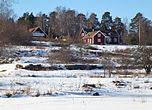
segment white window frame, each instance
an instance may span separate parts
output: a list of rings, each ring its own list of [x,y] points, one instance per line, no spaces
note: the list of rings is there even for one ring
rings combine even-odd
[[[98,39],[98,43],[102,42],[101,41],[101,39]]]
[[[108,35],[111,35],[111,33],[108,33]]]
[[[92,41],[93,40],[89,39],[90,43],[89,41],[90,45],[92,42]]]
[[[82,33],[82,36],[86,35],[84,34],[86,33]]]
[[[98,33],[98,37],[101,37],[101,33]]]

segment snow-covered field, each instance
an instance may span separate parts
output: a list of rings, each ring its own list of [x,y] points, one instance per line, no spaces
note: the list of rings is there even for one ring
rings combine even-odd
[[[136,98],[115,98],[107,97],[109,98],[101,97],[40,97],[36,98],[20,98],[0,99],[0,110],[72,110],[70,109],[75,110],[151,110],[152,98],[140,98],[142,97]]]
[[[60,70],[55,70],[37,71],[27,70],[19,68],[15,68],[17,64],[24,66],[31,64],[41,64],[47,66],[51,65],[47,62],[48,56],[52,54],[51,51],[58,50],[62,48],[58,46],[52,46],[52,43],[44,42],[39,42],[35,41],[34,43],[40,46],[24,47],[15,47],[10,51],[15,51],[14,55],[18,57],[18,59],[9,64],[1,64],[0,67],[0,110],[34,110],[32,109],[41,110],[51,110],[49,109],[58,110],[93,110],[100,110],[104,109],[109,110],[151,110],[152,98],[152,80],[151,76],[137,75],[129,75],[125,76],[119,75],[113,75],[110,79],[107,74],[105,78],[103,78],[104,69],[82,70],[66,70],[68,69]],[[129,48],[134,48],[137,46],[128,46],[118,45],[114,46],[110,45],[106,46],[101,46],[93,45],[93,47],[99,49],[95,51],[106,51],[112,52],[115,50],[121,50]],[[74,50],[79,50],[73,45]],[[130,70],[133,71],[144,71],[142,70]],[[63,64],[59,64],[57,65],[63,66]]]

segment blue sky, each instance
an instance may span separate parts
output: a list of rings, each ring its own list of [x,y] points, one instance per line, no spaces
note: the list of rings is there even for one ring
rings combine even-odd
[[[99,19],[101,19],[102,14],[107,11],[109,11],[113,17],[114,18],[117,16],[122,18],[123,19],[128,18],[129,20],[134,17],[136,13],[140,12],[143,13],[144,16],[151,20],[152,20],[152,0],[16,0],[16,2],[13,6],[13,8],[17,17],[22,16],[23,13],[26,12],[33,12],[35,16],[38,12],[42,12],[48,14],[53,11],[54,11],[57,6],[64,6],[67,8],[73,9],[80,13],[81,12],[85,14],[90,14],[93,12],[97,14]]]

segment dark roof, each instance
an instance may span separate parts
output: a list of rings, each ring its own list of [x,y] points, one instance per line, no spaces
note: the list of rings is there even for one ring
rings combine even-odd
[[[30,27],[29,32],[33,32],[37,30],[39,27],[34,27],[36,28],[31,28]]]
[[[88,33],[88,32],[92,32],[92,29],[89,29],[83,28],[84,31]]]
[[[96,31],[100,31],[96,29],[83,28],[81,29],[83,30],[87,33]]]
[[[102,34],[103,32],[105,36],[114,36],[118,36],[118,33],[115,31],[111,30],[107,30],[105,31],[101,30]],[[111,35],[109,35],[109,34],[110,34]]]
[[[119,34],[115,31],[111,30],[103,30],[105,31],[102,30],[94,29],[82,28],[83,32],[84,30],[86,34],[90,33],[91,32],[101,31],[105,36],[117,36],[118,38]]]
[[[97,33],[101,32],[102,33],[100,30],[98,31],[90,32],[83,37],[83,39],[90,38],[91,38],[97,34]]]
[[[30,32],[32,33],[38,30],[39,30],[44,33],[47,38],[49,36],[45,33],[47,32],[44,32],[40,27],[36,27],[34,28],[30,28],[29,31]]]

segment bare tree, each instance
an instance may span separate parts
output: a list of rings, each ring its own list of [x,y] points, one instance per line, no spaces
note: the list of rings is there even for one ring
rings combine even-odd
[[[29,38],[28,37],[30,36],[26,29],[26,28],[23,27],[25,26],[22,26],[14,21],[13,17],[12,19],[13,13],[12,15],[13,9],[12,11],[11,6],[13,2],[13,0],[1,0],[0,3],[0,42],[1,46],[12,44],[22,44],[29,41]]]
[[[0,0],[0,19],[5,18],[10,18],[13,14],[13,10],[11,9],[12,3],[13,5],[14,0]]]
[[[135,64],[138,66],[143,67],[141,68],[145,69],[147,75],[151,73],[152,63],[152,48],[150,47],[143,46],[139,46],[136,51],[135,58]]]
[[[140,44],[143,45],[152,45],[152,24],[151,20],[146,19],[148,18],[143,18],[139,21],[141,22],[140,25],[140,32],[139,30],[140,38]]]
[[[112,56],[109,54],[111,53],[109,53],[106,51],[105,51],[102,57],[102,62],[101,62],[103,66],[104,72],[104,78],[107,72],[109,75],[110,78],[112,74],[112,70],[115,69],[115,65],[112,59]]]

